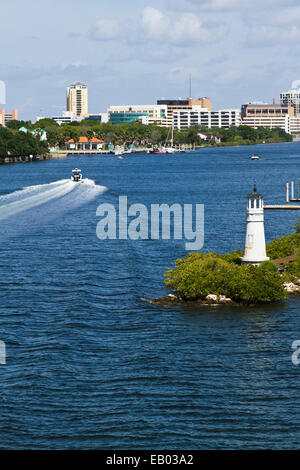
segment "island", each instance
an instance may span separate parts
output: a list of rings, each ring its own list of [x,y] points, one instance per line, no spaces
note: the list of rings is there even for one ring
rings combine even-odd
[[[300,292],[300,231],[299,232],[274,240],[267,245],[267,254],[270,260],[262,262],[259,266],[241,263],[243,252],[238,250],[227,254],[220,254],[213,252],[205,252],[189,253],[186,257],[176,260],[174,268],[169,268],[165,274],[165,285],[174,291],[166,297],[152,300],[152,304],[167,306],[177,304],[249,304],[268,303],[282,300],[293,294]],[[296,228],[300,229],[298,222]]]

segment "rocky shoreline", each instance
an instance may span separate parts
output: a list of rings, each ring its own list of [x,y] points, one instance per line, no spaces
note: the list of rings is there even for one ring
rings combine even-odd
[[[198,305],[239,305],[238,303],[229,298],[224,295],[220,295],[212,294],[207,295],[205,299],[201,300],[202,299],[192,300],[188,301],[177,295],[169,294],[168,296],[154,299],[150,300],[146,300],[150,303],[154,305],[166,306],[181,305],[189,306]],[[295,283],[287,283],[283,284],[284,288],[288,294],[292,295],[300,293],[300,279]]]
[[[199,299],[195,300],[191,300],[189,301],[184,299],[177,295],[169,294],[168,296],[154,299],[148,300],[151,304],[163,306],[182,305],[191,305],[189,306],[198,305],[238,305],[233,300],[222,295],[208,294],[204,300]]]

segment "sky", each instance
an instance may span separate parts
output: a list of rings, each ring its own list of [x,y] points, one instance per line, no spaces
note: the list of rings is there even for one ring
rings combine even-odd
[[[0,0],[0,79],[6,83],[6,108],[8,112],[15,107],[19,109],[19,118],[35,120],[37,116],[59,116],[66,105],[66,86],[79,81],[85,83],[89,90],[89,113],[105,112],[110,105],[127,104],[151,104],[162,98],[169,99],[186,98],[189,94],[189,74],[192,74],[192,94],[194,98],[206,96],[211,98],[214,109],[239,108],[244,102],[255,101],[271,102],[273,98],[279,99],[280,92],[289,90],[294,82],[300,79],[300,67],[298,60],[300,49],[300,0],[84,0],[25,0]]]

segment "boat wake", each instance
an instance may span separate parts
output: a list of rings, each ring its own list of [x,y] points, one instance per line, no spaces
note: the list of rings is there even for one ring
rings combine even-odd
[[[27,227],[31,222],[34,226],[36,222],[41,225],[48,221],[59,217],[63,214],[88,203],[107,190],[106,187],[98,185],[92,180],[85,178],[80,183],[74,182],[69,179],[60,180],[49,184],[30,186],[6,195],[0,197],[0,218],[2,229],[5,228],[5,220],[11,227],[15,224],[21,227],[25,224]]]

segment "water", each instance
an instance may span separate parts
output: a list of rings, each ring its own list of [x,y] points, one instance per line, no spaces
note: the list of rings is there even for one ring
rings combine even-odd
[[[5,341],[7,349],[7,365],[0,365],[0,448],[19,449],[256,449],[260,448],[297,449],[300,437],[298,388],[300,368],[291,363],[292,341],[300,339],[299,298],[270,306],[234,307],[163,308],[146,303],[141,299],[161,296],[168,292],[163,285],[163,273],[177,258],[185,255],[185,240],[167,241],[99,241],[96,236],[96,208],[103,202],[117,204],[119,195],[128,195],[128,203],[205,203],[205,248],[225,252],[243,247],[245,231],[245,195],[251,192],[254,179],[267,204],[285,203],[285,181],[299,178],[300,144],[274,144],[252,147],[204,149],[193,154],[173,155],[129,155],[121,161],[109,156],[77,157],[1,167],[0,219],[1,223],[0,340]],[[297,212],[266,212],[265,228],[267,241],[291,232]],[[87,181],[77,186],[67,180],[74,166],[80,166]],[[254,152],[261,155],[261,161],[251,162],[248,157]]]

